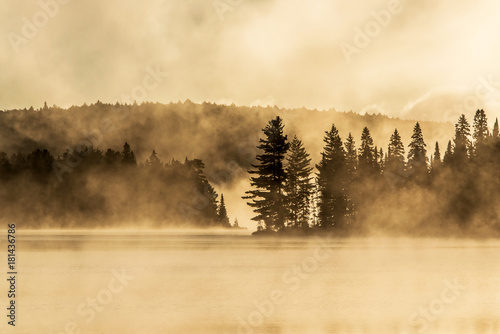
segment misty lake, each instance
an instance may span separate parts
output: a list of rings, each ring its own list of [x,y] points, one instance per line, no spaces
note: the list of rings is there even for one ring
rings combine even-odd
[[[20,231],[18,243],[18,316],[16,328],[7,328],[13,333],[274,333],[498,333],[500,329],[500,262],[498,258],[500,240],[459,240],[370,238],[362,239],[271,239],[250,237],[247,232],[234,235],[163,232],[86,232],[52,232],[48,233]],[[2,292],[7,290],[6,281],[2,280]]]

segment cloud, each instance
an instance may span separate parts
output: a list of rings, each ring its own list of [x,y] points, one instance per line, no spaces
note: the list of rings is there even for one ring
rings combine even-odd
[[[9,33],[22,34],[23,18],[31,19],[41,9],[37,1],[1,3],[0,29],[2,53],[0,59],[3,72],[0,78],[0,109],[40,106],[45,102],[66,106],[99,100],[113,102],[141,81],[146,67],[160,65],[171,74],[164,85],[147,96],[147,100],[166,102],[190,99],[194,101],[231,101],[240,105],[250,105],[257,101],[266,101],[270,95],[279,106],[362,111],[366,106],[379,105],[390,116],[407,116],[409,103],[440,87],[467,85],[479,76],[489,73],[500,75],[500,44],[494,36],[500,25],[496,17],[500,5],[491,0],[479,3],[471,1],[402,1],[402,11],[392,19],[348,65],[339,45],[343,43],[353,43],[357,29],[364,30],[367,24],[375,20],[373,14],[387,9],[388,1],[382,0],[368,2],[357,0],[351,2],[318,0],[308,2],[283,0],[227,1],[232,7],[221,20],[211,1],[177,0],[170,1],[150,0],[139,4],[115,0],[104,1],[91,0],[84,2],[72,1],[60,7],[58,13],[16,54],[7,37]],[[410,115],[444,119],[439,110],[427,111],[414,109]],[[427,106],[443,109],[455,92],[447,92],[438,103]]]

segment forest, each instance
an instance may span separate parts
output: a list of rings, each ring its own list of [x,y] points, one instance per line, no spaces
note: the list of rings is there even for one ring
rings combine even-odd
[[[19,153],[14,154],[9,158],[5,152],[0,152],[0,200],[3,205],[2,216],[11,221],[15,221],[24,228],[56,227],[61,228],[132,227],[137,227],[139,221],[141,227],[159,228],[164,227],[231,227],[227,213],[223,196],[218,201],[218,195],[204,174],[204,164],[200,159],[186,159],[182,162],[173,159],[169,162],[163,164],[154,149],[146,161],[138,164],[134,152],[129,144],[125,143],[121,152],[109,148],[105,151],[89,146],[79,151],[68,150],[56,158],[46,149],[37,149],[26,155]]]
[[[301,234],[331,233],[337,235],[362,235],[375,232],[396,234],[454,236],[487,236],[498,235],[500,231],[500,143],[498,118],[490,131],[485,110],[477,110],[471,126],[465,115],[461,115],[456,123],[454,137],[448,141],[443,154],[437,142],[427,148],[421,127],[418,121],[414,126],[409,145],[405,146],[397,129],[391,134],[387,148],[376,147],[369,129],[364,126],[358,147],[351,133],[343,142],[335,125],[324,134],[324,146],[319,162],[313,168],[310,156],[300,139],[295,135],[290,141],[284,133],[284,123],[280,117],[271,120],[263,130],[264,134],[258,147],[260,151],[249,173],[252,187],[244,197],[256,214],[252,219],[258,223],[257,235],[267,235],[276,233]]]

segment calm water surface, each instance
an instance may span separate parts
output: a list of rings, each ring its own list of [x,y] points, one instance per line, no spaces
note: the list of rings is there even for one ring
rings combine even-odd
[[[112,232],[32,233],[24,232],[18,238],[18,325],[13,331],[2,323],[1,327],[15,333],[293,333],[500,333],[500,241],[371,238],[343,240],[291,239],[286,240],[258,239],[245,235],[205,235],[158,232],[137,234]],[[2,282],[1,289],[7,291],[6,282]],[[0,247],[7,248],[3,239]]]

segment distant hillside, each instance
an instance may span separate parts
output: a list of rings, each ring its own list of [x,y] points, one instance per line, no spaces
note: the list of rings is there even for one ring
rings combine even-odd
[[[415,121],[395,119],[380,115],[360,115],[353,112],[322,111],[303,109],[283,109],[276,107],[244,107],[220,105],[210,103],[196,104],[189,101],[182,103],[161,104],[157,103],[144,103],[140,105],[126,105],[98,103],[61,109],[55,106],[38,109],[10,110],[0,113],[0,151],[5,151],[10,155],[16,152],[30,153],[36,148],[48,148],[54,156],[62,154],[66,149],[73,149],[82,144],[92,142],[95,147],[120,149],[125,141],[129,143],[136,154],[139,162],[145,161],[154,148],[163,162],[187,157],[202,159],[206,164],[209,177],[216,183],[232,178],[230,173],[218,179],[214,173],[238,166],[244,170],[248,169],[255,156],[255,148],[261,135],[261,130],[270,119],[278,115],[284,119],[285,133],[295,135],[302,139],[314,162],[319,159],[324,133],[334,123],[339,129],[341,137],[345,138],[350,130],[358,144],[362,128],[366,126],[370,129],[376,145],[386,150],[390,135],[397,127],[402,136],[404,144],[408,144]],[[431,154],[435,141],[439,141],[443,152],[448,140],[452,138],[454,129],[452,123],[421,122],[425,141]]]

